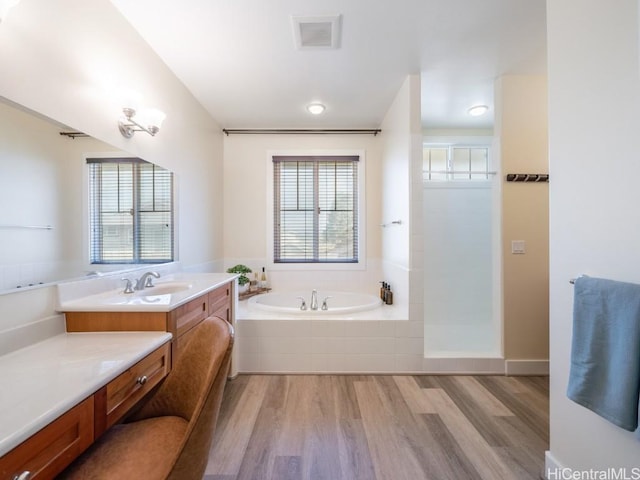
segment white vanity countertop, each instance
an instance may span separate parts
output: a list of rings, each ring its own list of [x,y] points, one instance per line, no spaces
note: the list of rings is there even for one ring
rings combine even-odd
[[[69,284],[59,286],[59,301],[57,310],[63,312],[83,311],[84,312],[168,312],[185,303],[197,297],[234,280],[239,275],[224,273],[178,273],[168,275],[154,280],[155,288],[149,288],[129,294],[123,294],[124,284],[116,289],[112,288],[105,291],[82,293],[83,284],[79,282],[69,288]]]
[[[0,457],[96,391],[160,346],[171,340],[171,334],[164,332],[107,332],[103,333],[69,333],[58,335],[0,357]]]

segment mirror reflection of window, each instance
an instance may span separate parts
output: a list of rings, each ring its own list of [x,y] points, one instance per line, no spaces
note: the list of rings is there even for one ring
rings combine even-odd
[[[91,264],[163,263],[174,261],[173,195],[173,174],[166,169],[137,158],[88,158],[87,162],[89,170],[90,257]]]

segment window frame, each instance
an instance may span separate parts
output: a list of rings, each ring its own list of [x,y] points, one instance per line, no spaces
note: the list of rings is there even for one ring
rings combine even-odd
[[[268,269],[280,271],[294,271],[298,270],[313,271],[348,270],[366,270],[366,201],[365,183],[366,163],[365,152],[361,150],[279,150],[267,152],[267,197],[266,201],[267,237],[266,265]],[[274,165],[273,158],[281,156],[304,157],[335,157],[356,156],[360,159],[356,162],[357,168],[357,217],[358,257],[357,261],[343,262],[274,262],[274,246],[275,226],[274,203]]]
[[[83,238],[85,262],[90,268],[107,269],[114,266],[124,266],[168,264],[177,261],[176,208],[176,189],[175,174],[164,167],[152,163],[129,154],[105,153],[84,155],[84,171],[83,194],[84,200],[83,205],[85,224],[83,230]],[[95,262],[92,256],[92,217],[94,213],[91,208],[91,191],[90,187],[91,177],[90,163],[146,163],[166,170],[171,174],[170,192],[171,240],[171,259],[165,259],[154,258],[148,260],[141,257],[140,250],[134,255],[131,261],[105,261],[101,259]],[[134,197],[133,204],[136,209],[133,215],[135,219],[139,219],[141,211],[137,208],[138,202]],[[134,230],[134,250],[136,244],[141,245],[136,239],[140,237]]]
[[[492,161],[492,150],[490,145],[480,143],[468,144],[460,144],[456,143],[452,144],[424,143],[422,149],[423,163],[422,174],[424,182],[433,183],[453,183],[458,182],[467,183],[490,182],[495,174],[491,169]],[[457,171],[453,168],[453,163],[455,159],[454,151],[458,149],[469,149],[467,150],[479,149],[486,150],[486,163],[485,168],[482,172],[471,169],[471,163],[469,170]],[[437,149],[446,150],[446,167],[444,171],[434,171],[430,168],[424,169],[425,155],[427,149],[432,150]],[[484,175],[484,178],[472,177],[472,175]],[[445,178],[431,178],[432,175],[442,176]],[[462,175],[469,175],[466,178]]]

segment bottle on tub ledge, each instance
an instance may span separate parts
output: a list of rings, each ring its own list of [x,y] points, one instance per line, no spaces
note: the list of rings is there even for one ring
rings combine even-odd
[[[254,277],[250,282],[250,286],[249,290],[252,291],[257,291],[259,287],[259,283],[258,272],[254,272]]]
[[[393,303],[393,293],[389,284],[383,281],[381,282],[380,295],[380,297],[383,303],[387,305],[392,305]]]
[[[268,288],[267,275],[266,277],[265,267],[262,267],[262,272],[259,284],[259,287],[264,289]]]
[[[392,305],[393,303],[393,291],[391,290],[391,286],[388,284],[386,284],[386,290],[384,302],[387,305]]]

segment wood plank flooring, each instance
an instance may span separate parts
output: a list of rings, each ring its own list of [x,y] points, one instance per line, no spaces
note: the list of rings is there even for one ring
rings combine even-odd
[[[205,480],[418,480],[422,479],[481,480],[540,480],[549,443],[548,379],[543,377],[457,376],[241,375],[227,385],[206,473]]]

